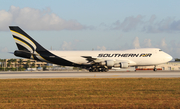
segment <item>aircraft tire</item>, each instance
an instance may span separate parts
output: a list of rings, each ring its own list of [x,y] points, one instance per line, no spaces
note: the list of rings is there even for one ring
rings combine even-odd
[[[103,70],[106,72],[109,70],[106,68]]]
[[[97,68],[96,67],[95,72],[99,72],[99,69]]]
[[[155,71],[157,71],[157,68],[152,69]]]

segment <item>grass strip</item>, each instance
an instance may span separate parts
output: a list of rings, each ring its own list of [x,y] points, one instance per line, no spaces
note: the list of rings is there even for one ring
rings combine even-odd
[[[69,78],[67,79],[6,79],[0,80],[0,108],[180,108],[180,78],[119,78],[87,79],[77,78],[73,79]]]

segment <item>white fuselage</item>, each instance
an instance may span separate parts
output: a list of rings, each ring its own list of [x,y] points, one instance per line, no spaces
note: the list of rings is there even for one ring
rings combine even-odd
[[[78,64],[89,64],[86,58],[82,57],[83,56],[91,56],[92,58],[96,58],[95,62],[96,61],[99,62],[108,60],[112,60],[115,62],[128,62],[129,64],[129,66],[137,66],[152,65],[156,65],[168,62],[168,61],[172,60],[172,57],[168,54],[157,48],[145,48],[141,49],[135,49],[119,51],[49,51],[55,55],[72,62]]]

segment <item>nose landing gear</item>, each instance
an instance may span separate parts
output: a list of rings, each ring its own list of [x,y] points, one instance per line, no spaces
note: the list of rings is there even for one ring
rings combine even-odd
[[[157,69],[155,65],[153,71],[157,71]]]

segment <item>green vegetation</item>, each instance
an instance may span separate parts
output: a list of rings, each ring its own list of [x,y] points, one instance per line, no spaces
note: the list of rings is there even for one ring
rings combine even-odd
[[[180,61],[180,59],[179,58],[175,58],[175,61]]]
[[[145,79],[141,78],[133,79],[123,79],[120,78],[116,79],[10,79],[0,80],[0,108],[176,108],[174,109],[180,108],[180,78],[162,79],[163,78],[151,79],[153,78]]]
[[[22,67],[16,68],[4,68],[0,67],[0,71],[25,71],[26,69]]]
[[[30,60],[29,60],[25,63],[23,63],[23,59],[19,59],[19,61],[16,60],[18,59],[9,59],[7,62],[7,67],[5,67],[5,65],[6,59],[0,59],[0,71],[23,71],[30,67],[33,68],[35,68],[35,64],[33,61],[32,65]],[[13,65],[14,63],[14,67]]]

